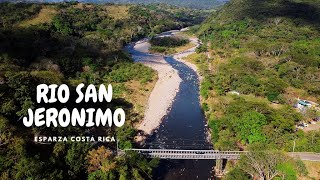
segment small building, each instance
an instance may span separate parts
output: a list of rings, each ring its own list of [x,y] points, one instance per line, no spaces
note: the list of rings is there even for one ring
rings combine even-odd
[[[311,101],[304,100],[298,99],[297,103],[293,106],[298,109],[299,109],[300,112],[306,112],[307,109],[312,109],[310,108],[317,110],[315,111],[319,111],[320,107],[319,109],[319,104],[316,103]]]
[[[309,108],[311,108],[311,104],[307,101],[298,99],[298,101],[295,105],[294,107],[298,109],[299,109],[300,112],[307,112],[305,111]]]
[[[298,105],[306,107],[312,107],[312,105],[309,101],[303,100],[299,100],[298,103]]]

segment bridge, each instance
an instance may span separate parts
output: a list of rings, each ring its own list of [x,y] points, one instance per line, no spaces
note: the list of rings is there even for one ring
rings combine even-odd
[[[221,159],[236,160],[240,158],[240,155],[246,153],[245,151],[227,151],[207,150],[187,150],[167,149],[127,149],[123,151],[125,152],[129,151],[134,152],[136,152],[148,158],[170,159],[214,159],[219,160]]]
[[[196,159],[200,160],[203,159],[208,159],[206,160],[212,159],[219,160],[223,159],[228,160],[235,160],[239,159],[242,154],[246,154],[248,152],[246,151],[229,151],[207,150],[188,150],[168,149],[128,149],[124,150],[119,150],[120,153],[124,153],[130,151],[132,152],[136,152],[148,158],[170,159],[191,159],[189,160]],[[287,154],[292,157],[298,159],[309,161],[316,161],[320,162],[320,153],[302,152],[288,152]]]
[[[206,150],[190,150],[168,149],[127,149],[125,150],[119,150],[118,153],[123,154],[127,152],[136,152],[148,158],[170,159],[174,159],[197,160],[215,160],[215,167],[214,169],[216,177],[221,177],[225,174],[223,164],[224,161],[231,160],[238,160],[242,154],[249,153],[246,151],[228,151]],[[320,161],[320,153],[311,153],[299,152],[295,153],[289,152],[288,155],[294,158],[303,160],[314,161]]]

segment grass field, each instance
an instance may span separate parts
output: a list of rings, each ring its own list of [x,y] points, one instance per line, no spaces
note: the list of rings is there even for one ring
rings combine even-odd
[[[306,177],[298,177],[299,180],[319,180],[320,178],[320,162],[306,161],[304,161],[305,164],[308,171],[308,176]]]
[[[113,5],[111,6],[106,6],[106,9],[109,15],[115,19],[125,19],[129,18],[128,14],[128,10],[130,6],[126,5]]]
[[[147,82],[146,84],[142,84],[138,81],[135,81],[133,80],[129,82],[125,83],[125,85],[128,90],[128,91],[123,94],[129,102],[130,102],[135,105],[135,111],[141,115],[143,115],[147,104],[147,102],[152,91],[155,85],[156,81],[156,77],[153,78],[155,79],[151,82]]]
[[[19,25],[21,27],[26,27],[28,26],[41,24],[46,23],[50,23],[55,14],[57,14],[57,12],[54,8],[47,6],[42,8],[37,16],[31,19],[26,20],[21,22]]]

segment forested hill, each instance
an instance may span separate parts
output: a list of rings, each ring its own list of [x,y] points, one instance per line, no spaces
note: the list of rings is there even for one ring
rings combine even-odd
[[[210,9],[219,6],[223,5],[224,3],[228,1],[229,0],[78,0],[78,2],[93,3],[107,3],[126,4],[156,4],[160,3],[173,5],[177,6],[184,7],[199,9]],[[16,1],[23,2],[50,2],[61,2],[64,0],[18,0]]]
[[[45,4],[39,3],[0,3],[0,179],[54,179],[58,180],[73,179],[150,179],[152,168],[156,166],[157,160],[147,160],[134,154],[121,157],[115,157],[112,152],[116,147],[116,143],[108,143],[104,147],[100,142],[96,144],[81,142],[59,142],[53,141],[46,143],[33,141],[35,136],[103,136],[116,135],[120,149],[133,148],[133,138],[137,133],[133,126],[143,118],[143,111],[150,92],[156,82],[156,73],[150,68],[133,62],[127,53],[123,51],[123,47],[130,42],[145,37],[154,35],[164,31],[181,28],[202,22],[205,12],[163,5],[126,5],[90,4],[72,2],[68,3]],[[99,108],[103,109],[121,107],[126,113],[126,123],[122,128],[96,127],[90,128],[78,126],[65,128],[59,127],[36,127],[28,128],[23,125],[20,117],[27,116],[29,108],[36,109],[41,107],[53,107],[59,109],[66,107],[70,110],[74,108]],[[104,84],[112,84],[114,90],[111,103],[74,103],[76,86],[81,83],[97,85]],[[37,104],[36,99],[36,90],[38,84],[66,84],[70,89],[70,101],[65,104]]]
[[[90,1],[104,2],[121,3],[162,3],[169,4],[179,6],[192,8],[203,9],[207,9],[214,8],[214,7],[222,5],[226,0],[87,0]]]
[[[205,72],[208,76],[202,94],[205,95],[207,113],[211,118],[209,124],[219,135],[213,137],[216,149],[229,150],[239,148],[238,140],[243,145],[249,145],[256,142],[274,144],[277,148],[289,150],[296,135],[294,126],[302,121],[309,122],[320,116],[320,112],[309,108],[306,112],[299,112],[293,107],[299,98],[319,103],[320,99],[320,23],[320,1],[302,0],[267,0],[263,1],[251,0],[233,0],[204,22],[198,32],[204,44],[198,51],[208,51],[209,57],[206,66],[211,68]],[[251,137],[238,126],[237,121],[232,122],[229,120],[258,115],[266,119],[261,124],[257,124],[255,131]],[[320,152],[320,146],[304,145],[298,143],[301,151],[315,151]],[[240,94],[240,98],[235,98],[229,94],[235,91]],[[251,110],[252,115],[248,115]],[[277,132],[272,130],[277,128]]]
[[[214,14],[202,24],[198,32],[203,44],[198,50],[199,54],[193,58],[193,62],[200,64],[200,68],[205,76],[201,89],[201,94],[203,98],[203,106],[209,121],[209,127],[213,130],[212,139],[215,149],[224,150],[230,150],[249,149],[255,145],[260,144],[264,149],[292,151],[292,145],[295,144],[295,151],[302,151],[320,152],[320,130],[313,124],[320,116],[319,104],[312,108],[297,108],[298,98],[320,104],[320,0],[232,0]],[[239,167],[243,170],[231,172],[240,174],[245,169],[246,171],[242,177],[232,177],[232,173],[225,179],[247,179],[249,173],[255,179],[269,179],[247,171],[253,168],[243,160]],[[308,123],[309,127],[301,127],[301,123]],[[291,179],[284,174],[283,179]]]

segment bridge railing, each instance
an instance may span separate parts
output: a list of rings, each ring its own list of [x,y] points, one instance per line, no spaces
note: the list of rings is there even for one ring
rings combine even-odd
[[[239,159],[242,154],[245,154],[249,152],[247,151],[229,151],[207,150],[190,150],[168,149],[126,149],[124,150],[120,150],[119,149],[118,154],[125,154],[126,151],[133,151],[138,153],[148,158],[172,159],[217,159],[215,160],[224,159]],[[320,161],[320,153],[302,152],[294,152],[296,153],[289,152],[288,155],[302,160],[319,161]]]
[[[241,154],[247,153],[244,151],[227,151],[207,150],[188,150],[168,149],[127,149],[123,152],[129,151],[133,151],[143,155],[150,158],[172,159],[239,159]]]
[[[126,149],[123,151],[128,151],[145,152],[156,152],[161,153],[165,152],[176,153],[191,153],[198,152],[209,153],[226,154],[231,154],[229,153],[236,154],[242,154],[246,152],[247,151],[227,151],[211,150],[187,150],[171,149]]]

